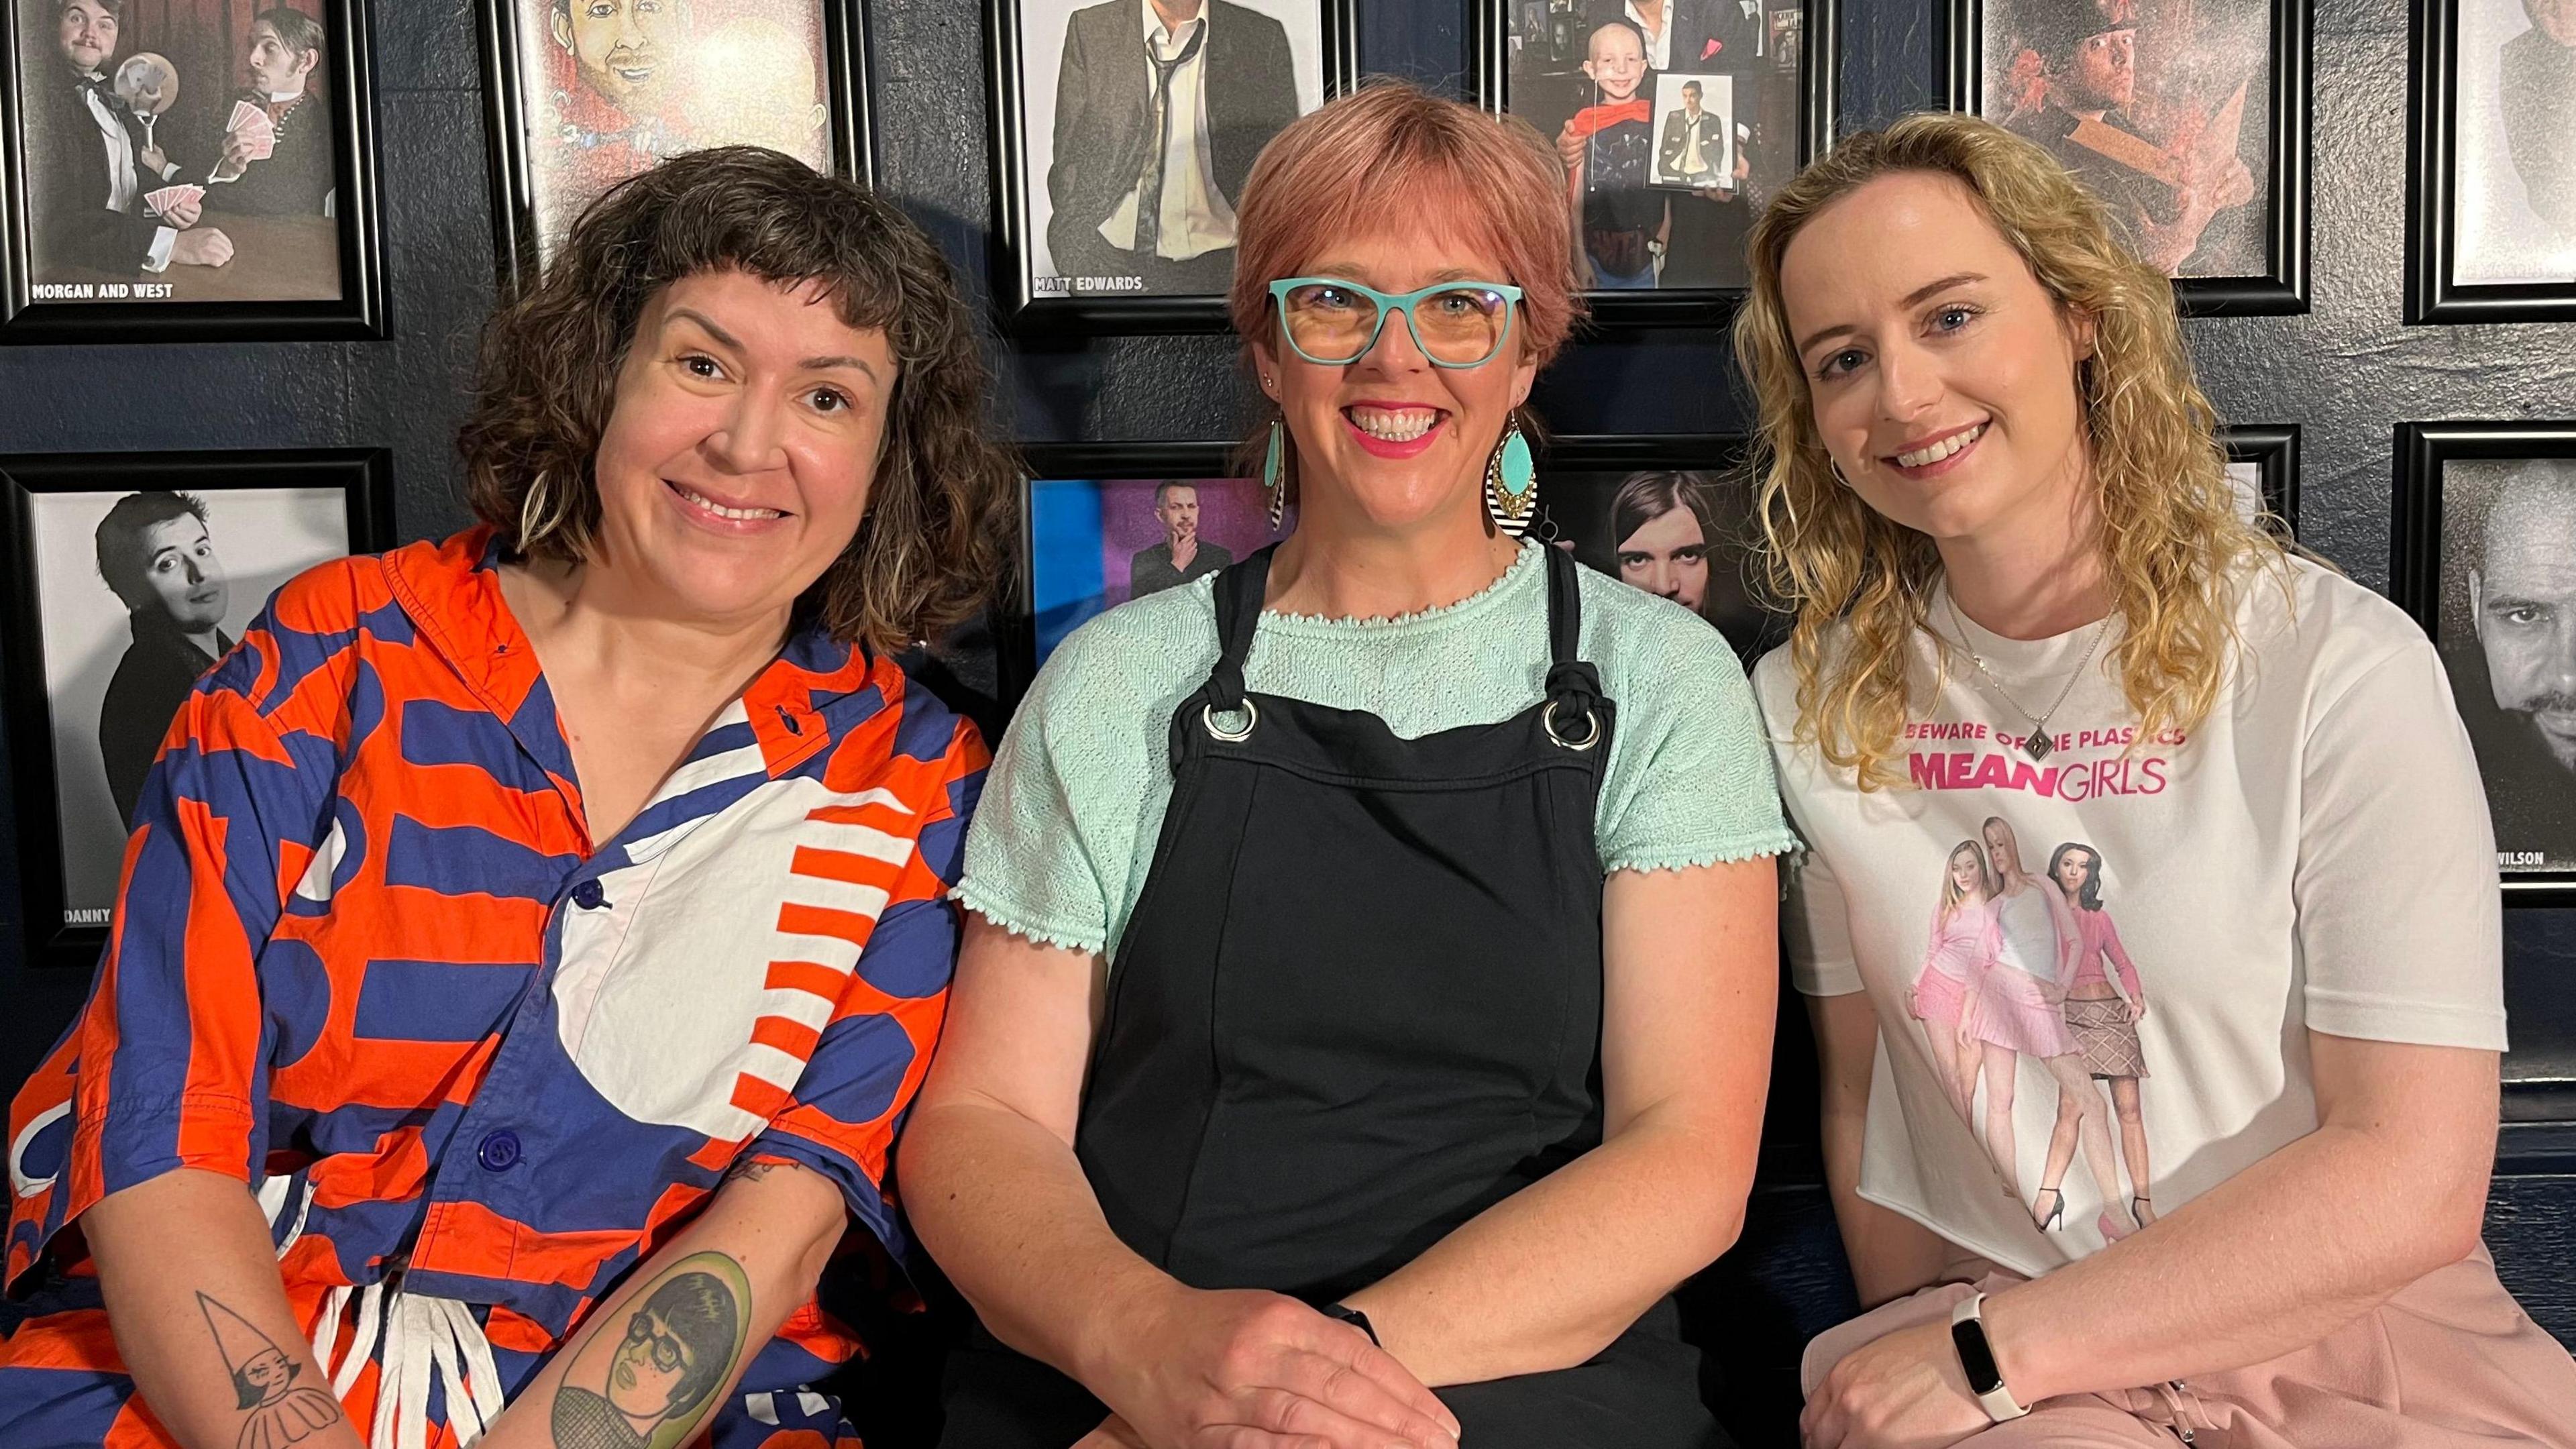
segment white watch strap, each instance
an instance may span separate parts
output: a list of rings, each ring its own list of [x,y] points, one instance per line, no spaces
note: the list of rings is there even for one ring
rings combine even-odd
[[[1995,1387],[1988,1391],[1974,1394],[1992,1422],[2000,1424],[2026,1416],[2031,1410],[2016,1400],[2003,1380],[1998,1364]],[[1962,1323],[1973,1320],[1979,1325],[1979,1335],[1983,1337],[1982,1305],[1985,1295],[1981,1292],[1975,1292],[1954,1307],[1950,1319],[1953,1328]],[[1991,1345],[1989,1341],[1988,1356],[1992,1359]]]

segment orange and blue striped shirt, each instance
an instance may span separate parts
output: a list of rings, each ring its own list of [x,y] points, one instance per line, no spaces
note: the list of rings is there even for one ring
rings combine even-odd
[[[589,839],[575,770],[534,652],[502,599],[489,532],[319,567],[289,583],[180,710],[135,815],[110,940],[84,1013],[12,1106],[6,1274],[25,1318],[0,1350],[0,1444],[164,1444],[118,1362],[76,1222],[102,1196],[184,1167],[241,1178],[270,1210],[287,1290],[357,1424],[371,1423],[384,1349],[369,1293],[462,1304],[511,1392],[615,1284],[696,1213],[738,1159],[793,1160],[838,1183],[857,1222],[899,1260],[905,1247],[887,1179],[888,1150],[937,1040],[958,936],[950,888],[988,756],[976,732],[887,659],[801,632],[730,707],[615,840]],[[809,1302],[755,1361],[711,1433],[715,1444],[833,1445],[849,1437],[837,1405],[810,1386],[860,1348],[852,1333]]]

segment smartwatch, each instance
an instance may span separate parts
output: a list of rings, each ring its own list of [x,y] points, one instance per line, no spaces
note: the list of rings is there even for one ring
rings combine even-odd
[[[1999,1424],[2026,1416],[2031,1410],[2017,1401],[2005,1384],[1982,1323],[1981,1309],[1985,1294],[1973,1293],[1954,1308],[1950,1320],[1952,1341],[1970,1389],[1992,1422]]]
[[[1373,1345],[1383,1346],[1365,1313],[1338,1302],[1320,1307],[1318,1311],[1329,1318],[1350,1324],[1360,1329],[1369,1339]]]

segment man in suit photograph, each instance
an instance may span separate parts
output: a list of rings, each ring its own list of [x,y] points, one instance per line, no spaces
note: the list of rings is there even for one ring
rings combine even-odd
[[[1051,209],[1046,228],[1055,273],[1071,279],[1074,293],[1221,294],[1230,283],[1236,231],[1233,205],[1261,147],[1299,114],[1290,40],[1281,22],[1228,0],[1107,0],[1070,15],[1060,62],[1047,192]],[[1101,278],[1114,285],[1084,286]]]
[[[1133,554],[1130,566],[1130,599],[1178,586],[1231,565],[1235,561],[1229,550],[1199,537],[1200,505],[1196,488],[1185,481],[1163,481],[1156,486],[1154,514],[1165,530],[1165,540]]]
[[[2511,466],[2497,481],[2483,519],[2445,550],[2466,556],[2468,638],[2445,637],[2442,646],[2458,705],[2477,755],[2493,813],[2497,850],[2510,856],[2538,853],[2552,866],[2576,865],[2576,460],[2534,460]],[[2444,530],[2470,521],[2453,517]]]
[[[1698,80],[1689,80],[1681,85],[1682,106],[1666,114],[1658,150],[1658,180],[1663,183],[1687,185],[1695,188],[1719,186],[1725,139],[1722,119],[1702,108],[1703,86]]]
[[[201,203],[190,197],[173,198],[159,211],[146,198],[181,177],[182,167],[157,146],[106,78],[121,39],[127,0],[32,0],[27,29],[31,57],[23,100],[36,276],[41,283],[65,267],[120,274],[161,273],[171,265],[222,266],[233,257],[232,241],[220,229],[197,226]]]
[[[262,12],[249,24],[245,65],[250,85],[235,100],[258,108],[270,121],[273,149],[264,158],[256,155],[243,129],[228,130],[205,202],[211,208],[245,215],[329,215],[336,176],[329,100],[307,85],[321,61],[326,36],[321,21],[297,10],[281,6]]]

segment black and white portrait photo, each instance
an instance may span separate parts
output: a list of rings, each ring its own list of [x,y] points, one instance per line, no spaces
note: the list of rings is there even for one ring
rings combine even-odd
[[[195,681],[235,646],[276,587],[308,567],[352,552],[352,530],[379,516],[378,476],[367,456],[332,455],[332,461],[212,462],[220,454],[118,457],[0,460],[10,486],[11,570],[19,575],[6,644],[15,687],[13,722],[32,726],[40,714],[47,750],[27,748],[34,729],[12,729],[23,788],[36,761],[49,755],[50,779],[19,796],[22,821],[49,809],[59,881],[59,925],[78,928],[106,921],[129,822],[164,736]]]
[[[1803,7],[1767,14],[1759,0],[1503,0],[1496,69],[1504,85],[1497,109],[1521,118],[1554,142],[1567,171],[1578,268],[1598,316],[1615,321],[1626,309],[1621,293],[1734,290],[1748,284],[1742,248],[1759,206],[1802,162],[1801,81],[1796,39]]]
[[[2517,424],[2409,425],[2406,432],[2398,593],[2433,633],[2486,785],[2504,879],[2576,875],[2576,426]]]
[[[2576,0],[2457,0],[2453,281],[2468,284],[2576,283]]]
[[[10,0],[22,145],[27,303],[56,311],[149,308],[176,316],[194,308],[254,309],[292,303],[300,321],[329,315],[351,299],[350,266],[361,248],[374,248],[372,202],[352,203],[366,159],[347,132],[367,95],[347,30],[361,0]]]
[[[1327,90],[1326,0],[1003,0],[993,23],[1007,27],[1017,62],[1017,172],[1002,183],[1015,189],[1024,224],[1017,260],[1025,300],[1221,296],[1231,283],[1240,191],[1261,148],[1293,119],[1320,106]]]
[[[2576,459],[2458,460],[2445,467],[2443,482],[2443,654],[2487,784],[2501,866],[2507,871],[2576,869]]]

